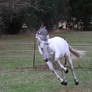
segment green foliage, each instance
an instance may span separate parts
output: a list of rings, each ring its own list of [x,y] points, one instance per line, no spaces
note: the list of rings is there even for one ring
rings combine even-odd
[[[9,10],[10,9],[4,8],[6,9],[3,9],[2,15],[2,19],[4,24],[3,27],[4,31],[2,32],[9,34],[14,34],[19,33],[20,30],[23,22],[23,13],[21,11],[17,13]],[[11,11],[12,13],[13,14],[10,13]]]
[[[92,0],[70,0],[70,3],[69,1],[71,8],[71,14],[72,16],[77,18],[78,20],[82,20],[84,24],[84,26],[85,28],[83,29],[88,30],[88,28],[87,28],[92,17]]]
[[[0,33],[10,33],[12,34],[19,33],[22,25],[24,22],[28,25],[29,29],[34,28],[36,29],[37,28],[42,24],[43,24],[48,28],[53,28],[53,26],[56,26],[60,20],[66,21],[70,19],[71,16],[77,18],[77,21],[83,20],[82,21],[84,24],[84,28],[88,29],[89,22],[92,18],[92,0],[1,0],[0,3]]]
[[[2,20],[0,22],[1,22],[0,26],[1,24],[2,28],[0,28],[2,31],[2,33],[13,34],[19,33],[24,19],[23,16],[24,18],[24,14],[22,8],[18,8],[18,10],[15,6],[16,2],[8,0],[9,1],[2,1],[0,4],[1,11],[0,9],[1,14],[0,17]]]
[[[73,1],[75,0],[70,0],[70,3],[72,10],[71,14],[74,16],[78,17],[79,18],[86,17],[90,17],[92,14],[92,9],[91,11],[92,5],[92,0],[79,0]]]
[[[63,20],[67,20],[67,19],[69,16],[69,4],[68,0],[58,0],[55,2],[56,6],[56,12],[58,20],[58,21]]]
[[[55,11],[56,10],[54,6],[55,2],[54,4],[54,0],[40,0],[38,4],[38,8],[33,8],[34,10],[34,14],[37,16],[39,25],[43,24],[48,27],[48,28],[54,24],[55,24],[55,16],[56,18],[55,14],[56,16]],[[37,7],[36,5],[35,7]],[[36,2],[36,1],[35,0],[35,2]]]
[[[2,16],[1,16],[3,20],[3,24],[5,32],[10,33],[18,33],[23,22],[24,19],[24,21],[28,26],[30,29],[33,28],[37,28],[42,24],[44,24],[47,28],[51,28],[58,23],[58,20],[59,22],[61,18],[66,18],[63,16],[67,15],[67,0],[56,0],[58,1],[54,0],[25,0],[27,1],[23,0],[10,0],[6,1],[2,1],[1,3],[5,4],[4,5],[3,7],[4,9]],[[5,5],[7,4],[10,6]],[[22,15],[21,13],[22,11]]]

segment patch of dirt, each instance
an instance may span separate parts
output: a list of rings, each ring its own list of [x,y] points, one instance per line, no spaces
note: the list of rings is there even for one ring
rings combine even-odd
[[[14,69],[20,71],[22,72],[27,71],[31,69],[33,69],[41,71],[49,70],[48,66],[46,65],[41,65],[37,66],[33,67],[35,68],[31,67],[21,67]]]
[[[50,70],[49,69],[47,65],[38,65],[40,66],[36,66],[35,69],[38,70],[42,71],[46,70]]]
[[[48,66],[46,65],[40,65],[33,68],[34,67],[18,67],[11,69],[0,69],[0,72],[7,72],[5,73],[12,72],[25,72],[35,69],[33,70],[44,71],[49,70]]]
[[[90,89],[88,88],[82,89],[84,88],[76,87],[67,88],[63,87],[65,88],[59,88],[55,89],[55,92],[90,92]]]

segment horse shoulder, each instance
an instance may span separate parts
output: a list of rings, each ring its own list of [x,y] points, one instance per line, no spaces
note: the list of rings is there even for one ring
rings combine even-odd
[[[69,45],[68,44],[66,40],[65,40],[61,37],[56,36],[58,37],[54,37],[50,39],[49,40],[49,44],[51,44],[51,47],[60,49],[63,48],[61,49],[65,48],[67,48],[65,47]]]

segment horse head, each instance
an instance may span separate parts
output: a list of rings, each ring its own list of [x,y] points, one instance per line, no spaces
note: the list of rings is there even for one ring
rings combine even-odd
[[[41,26],[39,30],[37,31],[36,36],[37,40],[42,41],[47,41],[49,38],[48,32],[45,26]]]
[[[49,37],[47,29],[46,30],[45,26],[41,26],[39,30],[37,31],[36,36],[37,41],[40,47],[42,52],[43,52],[43,56],[42,54],[44,60],[46,61],[46,60],[50,58],[49,55],[50,57],[49,52],[49,48],[48,41]]]

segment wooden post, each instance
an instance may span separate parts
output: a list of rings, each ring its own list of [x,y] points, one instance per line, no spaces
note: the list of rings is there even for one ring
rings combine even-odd
[[[35,68],[35,59],[36,53],[35,55],[36,45],[36,40],[34,38],[34,45],[33,56],[33,68]]]

